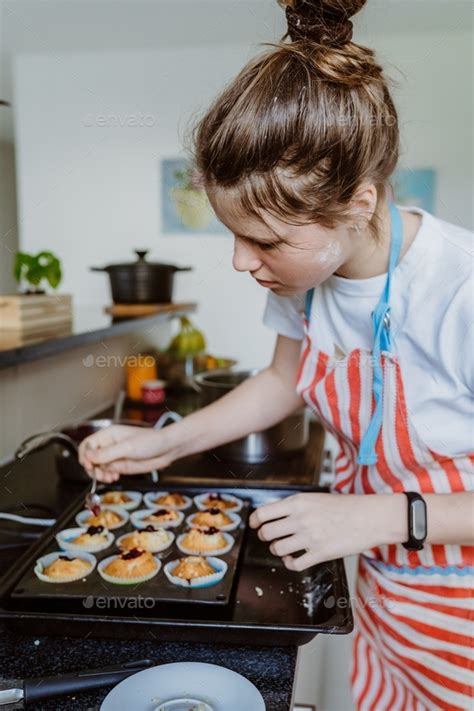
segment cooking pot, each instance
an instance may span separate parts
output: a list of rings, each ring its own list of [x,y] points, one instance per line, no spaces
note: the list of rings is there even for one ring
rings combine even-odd
[[[301,451],[307,445],[309,436],[309,423],[306,409],[302,407],[272,427],[262,431],[250,434],[245,437],[225,444],[215,449],[223,459],[255,464],[278,458]],[[194,376],[194,380],[201,393],[203,404],[207,405],[226,394],[249,378],[255,376],[259,371],[258,369],[234,371],[223,369],[198,374]]]
[[[190,271],[193,267],[181,267],[170,264],[146,261],[147,250],[134,250],[138,258],[135,262],[114,264],[101,267],[91,267],[91,271],[100,271],[107,272],[109,276],[113,302],[119,304],[143,304],[168,303],[172,301],[173,281],[175,273],[181,271]]]
[[[139,427],[151,427],[150,423],[139,421],[122,419],[118,421],[104,418],[86,421],[73,425],[68,425],[61,429],[35,434],[24,441],[18,448],[15,453],[16,458],[22,459],[34,451],[41,449],[49,444],[55,444],[55,456],[58,472],[61,477],[69,481],[82,482],[91,481],[78,460],[78,445],[88,436],[104,428],[114,424],[131,425]]]

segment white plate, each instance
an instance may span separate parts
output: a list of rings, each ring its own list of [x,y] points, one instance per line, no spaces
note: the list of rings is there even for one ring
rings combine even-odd
[[[176,540],[176,544],[179,550],[186,555],[191,556],[195,556],[199,555],[204,556],[219,556],[227,554],[232,548],[236,540],[228,533],[222,532],[222,535],[225,539],[227,543],[226,547],[220,549],[204,551],[197,551],[189,549],[185,547],[182,542],[184,538],[187,534],[185,533],[181,534]]]
[[[235,504],[234,508],[230,509],[225,509],[225,513],[229,512],[238,513],[242,509],[243,505],[243,501],[237,497],[230,494],[221,494],[221,498],[227,501],[231,501]],[[210,491],[203,494],[198,495],[194,497],[194,501],[197,507],[201,510],[208,508],[212,508],[212,504],[208,504],[204,503],[204,502],[210,494],[215,493],[215,492]]]
[[[230,511],[224,511],[223,513],[231,519],[231,523],[223,526],[217,526],[214,524],[212,525],[222,531],[227,532],[237,529],[241,522],[241,517],[237,514],[235,514]],[[189,527],[194,528],[202,528],[205,527],[201,524],[194,523],[193,520],[197,513],[201,513],[207,509],[205,509],[202,511],[196,512],[190,515],[186,518],[186,522]]]
[[[113,490],[108,491],[101,494],[101,501],[103,506],[108,508],[108,507],[116,505],[126,510],[132,510],[138,507],[141,502],[142,498],[142,494],[138,492],[132,491],[121,491],[119,492],[125,494],[132,500],[126,503],[118,504],[107,504],[103,502],[103,496]]]
[[[109,509],[116,512],[120,514],[122,518],[122,522],[117,525],[108,527],[111,531],[122,527],[128,522],[130,517],[128,512],[121,507],[113,505],[108,505],[101,508],[104,509]],[[86,527],[90,524],[85,523],[92,514],[91,510],[86,509],[77,514],[76,519],[77,526]]]
[[[87,531],[87,528],[83,527],[79,528],[71,528],[60,531],[56,536],[56,540],[61,549],[65,551],[76,552],[84,551],[92,553],[104,550],[111,546],[114,540],[114,536],[110,531],[106,530],[107,541],[105,542],[97,544],[81,545],[73,544],[71,541]]]
[[[71,558],[78,558],[88,562],[91,564],[90,570],[68,580],[64,580],[60,581],[51,579],[43,573],[43,570],[51,564],[60,556],[66,555],[65,551],[60,551],[47,554],[37,559],[34,571],[37,577],[43,582],[59,584],[66,584],[77,580],[81,580],[89,575],[95,569],[97,562],[96,558],[88,552],[81,552],[68,555]]]
[[[175,521],[151,522],[145,522],[142,520],[155,511],[162,510],[160,509],[173,510],[168,507],[156,507],[153,509],[144,509],[137,511],[131,513],[131,521],[134,526],[139,529],[144,529],[148,525],[166,528],[175,528],[180,526],[184,519],[184,513],[180,511],[177,511],[178,517]]]
[[[190,497],[183,494],[182,495],[185,500],[184,504],[180,506],[175,505],[173,506],[168,504],[163,506],[155,501],[161,496],[166,495],[171,492],[165,491],[152,491],[154,492],[149,492],[144,495],[144,502],[146,506],[152,509],[161,508],[166,508],[178,510],[184,510],[188,508],[192,505],[192,500]]]
[[[99,711],[169,711],[189,708],[183,703],[188,699],[206,704],[205,711],[265,711],[265,703],[258,689],[247,679],[241,675],[226,668],[217,665],[194,662],[183,662],[161,665],[136,673],[121,682],[111,690],[102,703]],[[174,700],[183,700],[181,705],[168,703]]]

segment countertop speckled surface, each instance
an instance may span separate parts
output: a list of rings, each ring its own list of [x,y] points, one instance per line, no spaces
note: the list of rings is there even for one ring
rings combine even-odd
[[[57,674],[83,669],[105,666],[135,659],[152,658],[159,664],[181,661],[196,661],[221,665],[241,674],[254,683],[264,698],[267,711],[290,711],[291,700],[296,662],[296,647],[229,647],[220,645],[169,643],[160,644],[155,640],[143,641],[110,640],[89,638],[85,639],[42,637],[18,635],[7,630],[0,623],[0,669],[3,678],[20,679],[26,677]],[[109,689],[105,688],[85,693],[62,697],[32,704],[27,707],[33,711],[98,711]],[[237,698],[235,711],[252,711],[252,709],[241,709]],[[135,711],[132,709],[117,709],[117,711]],[[13,710],[15,706],[7,706]]]

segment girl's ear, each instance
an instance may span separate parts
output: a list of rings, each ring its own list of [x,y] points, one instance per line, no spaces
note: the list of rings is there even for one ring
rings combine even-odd
[[[351,201],[351,217],[353,217],[354,223],[360,225],[361,229],[367,226],[371,221],[376,211],[378,196],[378,192],[376,186],[373,184],[363,184],[357,188]]]

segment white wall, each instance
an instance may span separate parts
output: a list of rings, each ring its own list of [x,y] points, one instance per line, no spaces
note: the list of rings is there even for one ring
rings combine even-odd
[[[153,258],[194,265],[194,273],[177,276],[176,299],[199,299],[200,305],[198,320],[208,337],[210,349],[228,355],[236,355],[244,365],[265,363],[270,356],[274,336],[259,325],[266,294],[248,278],[231,271],[232,240],[225,237],[163,237],[160,233],[159,157],[178,154],[188,122],[238,70],[252,51],[245,46],[94,53],[63,53],[18,56],[15,74],[15,104],[21,245],[25,250],[53,249],[65,260],[64,290],[73,292],[78,302],[108,302],[107,277],[87,271],[90,265],[128,259],[133,248],[151,247]],[[409,166],[434,166],[439,172],[437,212],[446,220],[472,225],[472,163],[470,158],[472,110],[468,101],[468,74],[470,43],[468,33],[433,33],[421,35],[379,37],[380,55],[399,84],[396,94],[401,113],[404,146],[402,164]],[[149,127],[101,127],[97,125],[99,115],[126,117],[140,113],[149,116]],[[373,45],[376,38],[368,35],[365,39]]]
[[[263,364],[270,354],[273,335],[264,332],[259,323],[266,295],[249,278],[235,273],[231,267],[232,240],[230,236],[163,238],[160,233],[159,157],[176,155],[180,148],[180,136],[186,129],[188,118],[197,110],[204,107],[222,84],[236,72],[249,54],[244,48],[201,50],[187,49],[145,52],[96,53],[43,56],[23,56],[18,59],[15,76],[16,123],[22,247],[27,250],[52,249],[64,259],[65,277],[62,289],[73,293],[77,302],[105,303],[109,300],[107,276],[89,272],[89,266],[134,258],[132,248],[150,247],[153,258],[193,266],[195,272],[176,276],[176,300],[198,300],[200,304],[199,321],[208,337],[210,350],[230,355],[238,354],[241,362]],[[142,112],[149,127],[101,127],[96,124],[100,115],[124,117]]]

